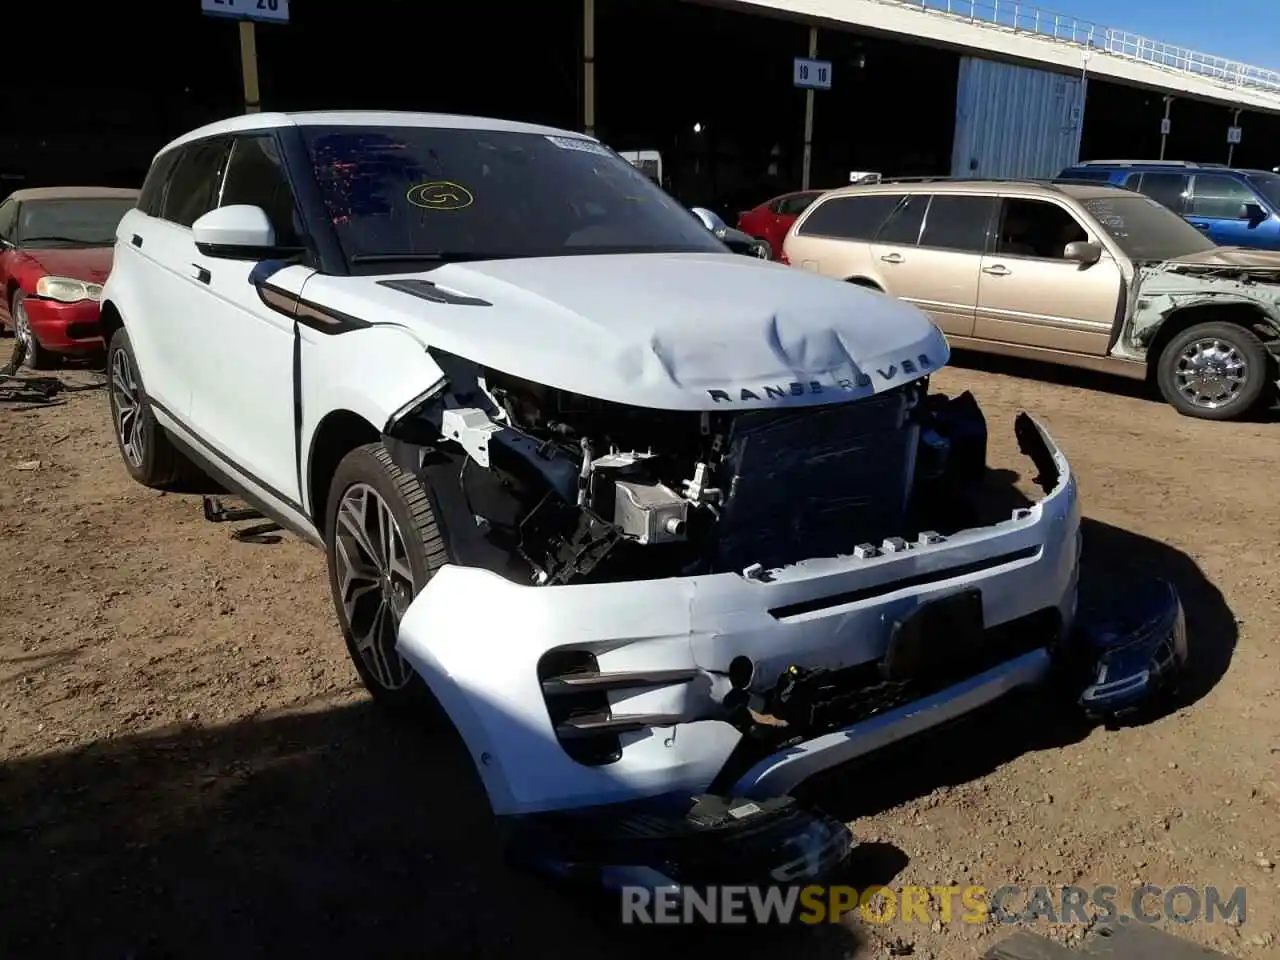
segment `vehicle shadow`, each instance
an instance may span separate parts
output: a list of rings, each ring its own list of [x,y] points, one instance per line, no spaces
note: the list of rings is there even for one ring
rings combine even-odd
[[[846,822],[889,809],[939,789],[976,780],[1025,753],[1061,748],[1082,741],[1097,725],[1082,715],[1066,697],[1045,697],[1034,692],[1005,698],[950,725],[884,751],[853,767],[844,767],[804,784],[802,795]],[[1082,611],[1123,599],[1128,584],[1153,576],[1171,581],[1181,595],[1187,619],[1189,662],[1181,690],[1172,702],[1128,722],[1137,726],[1152,722],[1205,696],[1227,671],[1239,635],[1236,619],[1222,594],[1191,557],[1166,544],[1088,517],[1082,520],[1083,545],[1080,594]],[[922,751],[928,754],[928,763],[920,762]]]
[[[1154,385],[1120,376],[1042,361],[977,352],[956,348],[951,355],[951,363],[961,368],[1072,387],[1133,398],[1164,406],[1165,402]],[[1272,422],[1280,420],[1280,390],[1272,389],[1272,403],[1262,405],[1245,419],[1249,422]]]
[[[434,733],[390,719],[366,701],[355,705],[251,720],[216,729],[188,726],[97,743],[74,752],[17,760],[0,768],[0,945],[2,956],[153,958],[165,957],[360,956],[512,957],[540,953],[552,941],[558,957],[648,958],[656,948],[673,957],[701,957],[731,942],[736,957],[775,957],[783,946],[814,958],[843,958],[855,950],[854,934],[841,924],[745,933],[719,928],[621,927],[619,902],[609,908],[574,901],[547,883],[507,867],[480,782],[465,751],[450,731]]]

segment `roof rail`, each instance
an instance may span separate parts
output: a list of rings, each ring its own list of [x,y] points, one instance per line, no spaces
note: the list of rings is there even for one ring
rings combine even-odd
[[[911,177],[898,177],[882,178],[878,184],[909,183],[928,183],[932,182],[951,183],[978,182],[1003,183],[1021,183],[1040,184],[1053,183],[1050,179],[1041,179],[1022,177],[964,177],[942,176],[915,176]]]
[[[1077,166],[1085,167],[1092,166],[1112,166],[1116,167],[1149,166],[1190,167],[1211,166],[1215,164],[1203,164],[1195,162],[1182,160],[1091,160],[1080,162]]]

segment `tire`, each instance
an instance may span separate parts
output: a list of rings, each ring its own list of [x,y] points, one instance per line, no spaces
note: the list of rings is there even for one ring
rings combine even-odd
[[[1208,420],[1225,421],[1244,417],[1257,406],[1270,380],[1271,358],[1259,338],[1246,328],[1233,323],[1210,322],[1192,326],[1172,338],[1155,361],[1157,382],[1164,399],[1183,415]],[[1208,364],[1209,379],[1198,383],[1186,377],[1199,364]],[[1234,384],[1222,379],[1226,376],[1240,376],[1242,380]]]
[[[26,295],[24,291],[19,290],[14,293],[10,306],[10,314],[15,340],[15,351],[19,342],[25,343],[24,367],[34,370],[48,370],[57,366],[58,356],[44,348],[31,330],[23,305]]]
[[[140,375],[129,337],[125,329],[120,327],[113,335],[107,350],[106,368],[109,404],[117,445],[127,470],[136,482],[155,489],[165,489],[183,476],[185,463],[165,432],[156,421]],[[131,403],[132,411],[126,408]]]
[[[397,467],[381,442],[358,446],[342,459],[331,481],[325,515],[325,542],[333,603],[350,656],[365,687],[380,704],[394,712],[422,716],[435,712],[435,702],[424,680],[394,651],[400,618],[414,597],[450,558],[428,490],[416,476]],[[378,525],[379,510],[388,510],[394,523],[396,564],[387,564]],[[382,609],[383,624],[370,643],[368,639],[378,610]],[[367,574],[352,581],[348,576],[354,558]],[[364,513],[364,546],[354,532],[362,509]],[[346,604],[343,582],[356,599]],[[361,584],[370,586],[367,592],[355,593]]]

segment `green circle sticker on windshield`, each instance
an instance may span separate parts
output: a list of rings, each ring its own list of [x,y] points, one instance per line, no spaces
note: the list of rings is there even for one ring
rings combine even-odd
[[[405,196],[410,204],[423,209],[449,211],[464,209],[474,203],[474,196],[468,189],[457,183],[449,181],[433,181],[412,186]]]

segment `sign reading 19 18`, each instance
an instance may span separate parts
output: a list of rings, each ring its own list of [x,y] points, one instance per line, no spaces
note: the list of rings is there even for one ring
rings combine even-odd
[[[816,89],[829,90],[832,85],[832,65],[830,61],[817,60],[802,58],[794,58],[793,81],[795,87],[806,89]]]
[[[202,12],[208,15],[243,20],[283,23],[289,22],[289,0],[201,0]]]

